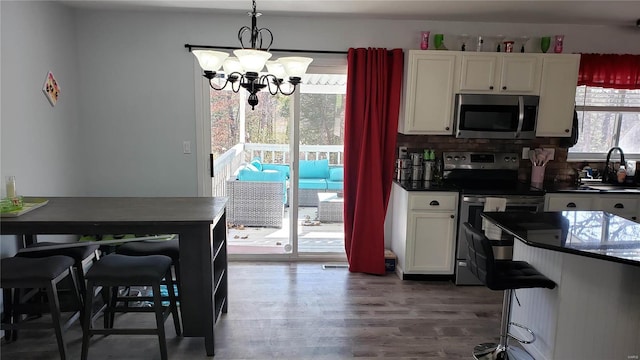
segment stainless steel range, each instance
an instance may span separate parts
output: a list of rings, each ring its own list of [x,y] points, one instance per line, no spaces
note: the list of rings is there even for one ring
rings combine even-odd
[[[527,183],[518,182],[519,157],[516,153],[444,152],[443,157],[443,180],[447,183],[454,185],[461,190],[459,209],[455,283],[459,285],[482,285],[477,279],[467,268],[467,245],[462,224],[468,222],[479,229],[483,229],[481,216],[487,197],[497,197],[506,199],[506,206],[505,211],[536,212],[543,210],[544,194],[542,190],[530,187]],[[499,259],[510,259],[512,254],[513,240],[505,238],[501,240],[492,240],[495,256]]]

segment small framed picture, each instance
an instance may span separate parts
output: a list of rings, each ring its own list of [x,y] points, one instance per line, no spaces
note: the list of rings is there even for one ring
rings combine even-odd
[[[43,91],[52,106],[56,105],[61,90],[54,76],[50,70],[47,74],[43,87]]]

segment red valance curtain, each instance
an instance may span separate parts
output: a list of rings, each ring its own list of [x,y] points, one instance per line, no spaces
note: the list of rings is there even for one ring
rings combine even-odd
[[[578,81],[578,85],[583,85],[608,88],[621,89],[640,89],[640,55],[618,54],[581,54]]]
[[[403,73],[403,50],[351,48],[348,52],[348,70],[345,115],[345,157],[344,206],[345,248],[349,263],[349,271],[385,275],[384,252],[384,222],[393,179],[395,150]]]

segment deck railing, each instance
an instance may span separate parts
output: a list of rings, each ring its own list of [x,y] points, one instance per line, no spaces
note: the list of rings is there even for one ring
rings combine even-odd
[[[214,160],[212,191],[212,196],[226,196],[226,180],[232,177],[238,167],[244,162],[250,162],[253,158],[258,157],[265,163],[289,164],[291,158],[288,144],[257,144],[249,143],[245,144],[239,143]],[[344,147],[341,145],[300,145],[300,160],[307,160],[329,159],[330,165],[343,165],[344,153]]]

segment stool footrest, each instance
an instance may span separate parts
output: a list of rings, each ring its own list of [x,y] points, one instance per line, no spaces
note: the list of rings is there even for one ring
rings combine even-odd
[[[154,328],[125,328],[121,329],[113,328],[108,329],[91,329],[90,332],[91,335],[151,335],[158,335],[159,331]]]
[[[507,336],[523,344],[529,344],[533,343],[536,339],[536,337],[532,330],[518,323],[512,322],[510,322],[509,325],[518,327],[526,331],[531,335],[531,339],[529,340],[524,340],[517,337],[510,333],[507,333]]]

